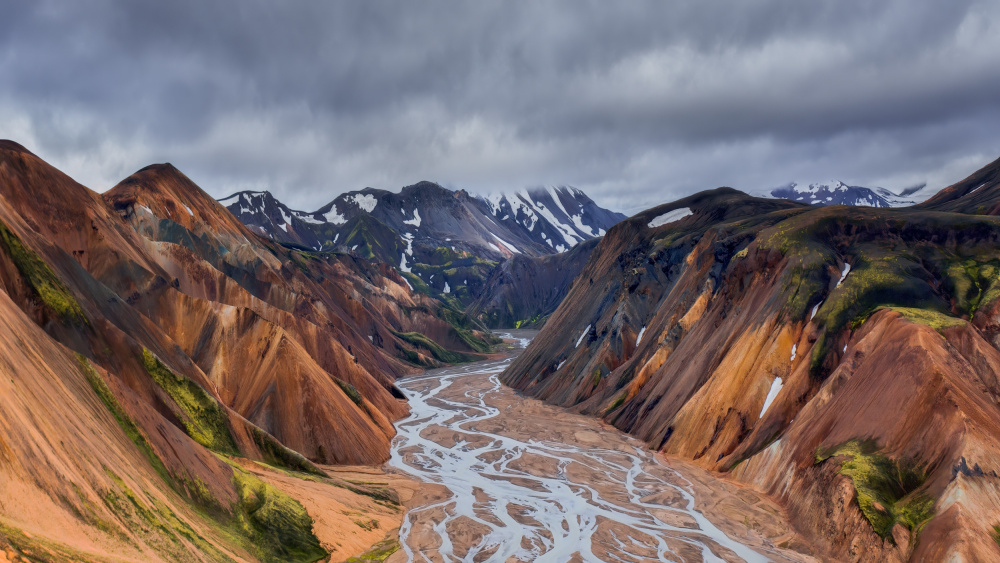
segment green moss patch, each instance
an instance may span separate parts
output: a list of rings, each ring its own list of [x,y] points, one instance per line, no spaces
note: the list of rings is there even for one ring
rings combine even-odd
[[[418,332],[402,332],[392,331],[395,336],[412,345],[429,351],[435,359],[442,362],[451,364],[464,363],[480,359],[479,357],[464,353],[447,350],[423,334]]]
[[[22,557],[28,561],[42,563],[98,563],[102,560],[55,541],[32,535],[31,536],[18,529],[0,522],[0,549],[12,551],[17,555]]]
[[[842,462],[839,473],[851,479],[855,489],[857,502],[862,513],[881,537],[890,539],[893,526],[898,523],[910,528],[914,542],[926,523],[934,516],[934,500],[918,491],[926,480],[926,473],[912,461],[892,459],[880,453],[872,441],[852,440],[840,446],[828,449],[818,448],[816,455],[816,463],[822,463],[832,458],[849,458]]]
[[[992,531],[991,536],[994,541],[1000,546],[1000,524],[994,525]]]
[[[156,471],[168,484],[172,484],[173,480],[169,472],[143,433],[131,418],[127,415],[118,402],[113,393],[97,372],[93,369],[86,357],[78,354],[77,358],[78,364],[91,387],[117,421],[120,427],[145,456]]]
[[[32,250],[24,245],[20,239],[4,225],[0,222],[0,244],[9,255],[29,286],[45,307],[65,322],[75,324],[86,324],[87,320],[81,307],[64,283],[59,279],[48,265]]]
[[[347,563],[382,563],[402,547],[394,535],[383,540],[364,553],[360,555],[347,559]]]
[[[966,324],[964,320],[954,317],[949,316],[939,312],[927,309],[922,309],[906,307],[886,307],[892,310],[899,313],[910,322],[927,325],[938,331],[941,331],[949,327],[962,326]]]
[[[198,443],[214,451],[230,455],[237,455],[238,451],[229,429],[228,417],[217,401],[195,382],[183,376],[173,373],[150,352],[144,348],[142,358],[145,369],[153,379],[173,400],[182,412],[177,413],[182,420],[188,435]]]
[[[267,464],[326,478],[327,475],[301,454],[285,446],[272,436],[255,426],[251,428],[253,440],[260,450]]]
[[[343,392],[359,407],[363,407],[364,402],[363,397],[361,394],[353,385],[338,378],[334,378],[336,382]]]
[[[233,466],[233,482],[240,497],[234,509],[234,523],[243,536],[250,540],[249,549],[265,563],[276,562],[313,562],[327,557],[329,553],[325,551],[312,531],[313,521],[300,503],[280,490],[238,467]]]

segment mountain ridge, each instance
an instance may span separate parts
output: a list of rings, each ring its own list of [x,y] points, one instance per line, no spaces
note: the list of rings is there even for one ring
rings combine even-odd
[[[526,351],[501,374],[501,381],[532,397],[602,419],[658,449],[753,485],[785,501],[799,529],[836,558],[892,561],[997,558],[1000,552],[990,535],[1000,501],[997,437],[1000,431],[1000,354],[996,347],[1000,313],[1000,285],[996,273],[1000,226],[990,217],[913,208],[817,207],[785,200],[759,199],[722,187],[644,211],[618,224],[600,241],[564,299]],[[857,472],[861,464],[906,475],[906,484],[884,489],[878,474]],[[993,169],[974,173],[946,203],[962,201]]]

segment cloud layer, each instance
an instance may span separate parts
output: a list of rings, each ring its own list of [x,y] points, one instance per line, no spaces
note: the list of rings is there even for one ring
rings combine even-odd
[[[992,0],[831,1],[823,4],[793,0],[674,2],[655,1],[367,2],[219,2],[203,0],[106,2],[5,2],[0,31],[0,137],[13,138],[94,189],[103,190],[147,163],[171,161],[217,198],[242,188],[269,189],[293,207],[315,209],[341,192],[369,186],[393,189],[425,178],[480,193],[543,184],[573,184],[604,205],[630,212],[720,184],[756,191],[788,182],[834,179],[899,190],[923,182],[940,189],[1000,155],[1000,4]]]

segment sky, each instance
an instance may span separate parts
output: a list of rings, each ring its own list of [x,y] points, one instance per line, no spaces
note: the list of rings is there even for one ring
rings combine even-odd
[[[207,0],[0,1],[0,138],[12,138],[93,190],[104,191],[146,164],[170,161],[216,198],[244,189],[269,190],[294,209],[314,210],[343,192],[369,187],[395,190],[424,179],[482,194],[542,185],[576,185],[605,207],[629,213],[722,185],[757,193],[786,183],[834,180],[898,190],[926,183],[928,193],[959,180],[1000,156],[1000,3],[995,0],[816,1],[786,0],[619,1],[306,1]]]

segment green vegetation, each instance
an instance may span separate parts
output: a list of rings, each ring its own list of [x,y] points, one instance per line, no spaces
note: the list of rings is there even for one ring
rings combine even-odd
[[[27,534],[19,529],[0,522],[0,550],[10,551],[28,561],[35,563],[98,563],[98,560],[73,548],[54,541]]]
[[[761,248],[781,250],[788,262],[782,280],[783,312],[791,320],[806,320],[815,304],[823,303],[813,320],[821,329],[809,360],[810,374],[817,379],[823,379],[834,366],[833,343],[841,340],[844,331],[858,329],[876,310],[886,307],[896,308],[908,318],[940,329],[960,322],[959,317],[971,318],[979,309],[1000,297],[1000,260],[996,260],[1000,224],[992,217],[975,218],[948,214],[859,209],[826,208],[812,210],[788,218],[762,233],[758,240]],[[846,260],[852,269],[840,285],[836,283]],[[957,242],[953,237],[956,232],[963,233]]]
[[[395,535],[391,535],[375,545],[366,552],[358,556],[347,559],[347,563],[382,563],[402,547]]]
[[[628,393],[627,390],[621,392],[609,405],[605,411],[603,416],[606,416],[618,409],[622,405],[626,399]]]
[[[271,465],[289,469],[317,476],[325,477],[328,475],[299,453],[285,446],[269,434],[257,427],[252,426],[252,435],[254,442],[258,447],[263,455],[265,462]]]
[[[839,472],[852,480],[856,493],[856,500],[863,514],[873,527],[874,531],[884,538],[891,538],[891,530],[897,522],[911,529],[914,542],[922,529],[934,514],[934,500],[918,491],[926,480],[926,473],[909,460],[896,460],[879,453],[876,444],[870,441],[852,440],[842,445],[828,449],[818,448],[816,455],[816,464],[822,463],[831,458],[844,457],[850,458],[843,462]]]
[[[335,381],[342,390],[357,406],[362,407],[364,403],[362,395],[353,385],[338,378],[334,378]]]
[[[132,419],[127,415],[118,402],[113,393],[97,372],[91,366],[88,359],[82,355],[77,354],[77,360],[80,368],[94,391],[117,421],[120,426],[125,433],[145,456],[156,471],[168,484],[173,484],[173,479],[162,461],[153,449],[146,437]]]
[[[1000,546],[1000,524],[993,526],[993,530],[991,534],[991,536],[996,543]]]
[[[45,307],[65,322],[73,324],[87,324],[87,319],[80,305],[63,282],[59,279],[48,265],[32,250],[24,245],[20,239],[2,223],[0,223],[0,244],[9,255],[29,286]]]
[[[939,312],[927,309],[920,309],[908,307],[900,307],[892,306],[887,308],[899,313],[908,320],[914,323],[927,325],[938,331],[942,331],[946,328],[965,325],[966,321],[958,318],[949,316]]]
[[[312,531],[313,520],[300,503],[280,490],[238,467],[233,464],[233,479],[239,498],[234,508],[234,525],[251,543],[247,547],[264,562],[313,562],[329,556]]]
[[[123,520],[131,532],[139,535],[159,552],[167,553],[176,558],[190,557],[181,541],[182,538],[216,561],[232,561],[232,559],[220,551],[175,514],[168,506],[158,499],[152,499],[145,495],[141,496],[131,489],[119,476],[109,469],[105,468],[106,473],[114,483],[114,487],[105,490],[102,499],[108,510]]]
[[[427,350],[439,361],[452,364],[463,363],[477,360],[479,358],[475,356],[458,352],[453,352],[445,349],[435,342],[426,336],[418,332],[407,332],[407,333],[392,331],[395,335],[411,345]]]
[[[180,410],[179,416],[182,420],[188,435],[198,443],[214,451],[230,455],[237,455],[238,451],[229,429],[228,417],[217,401],[196,383],[185,377],[174,373],[163,364],[148,350],[144,349],[142,358],[145,369],[153,379],[173,400]]]

